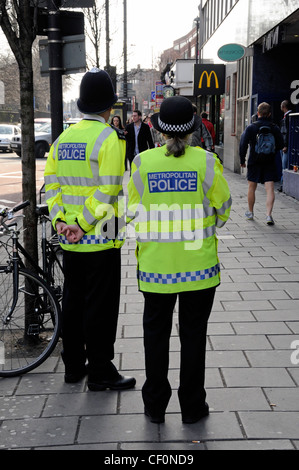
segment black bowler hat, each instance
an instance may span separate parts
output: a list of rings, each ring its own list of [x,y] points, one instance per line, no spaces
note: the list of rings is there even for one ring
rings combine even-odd
[[[184,136],[192,133],[199,128],[201,122],[201,118],[194,114],[193,108],[191,103],[187,98],[180,96],[165,98],[161,105],[160,112],[156,113],[151,116],[151,122],[155,129],[156,129],[160,132],[169,136]]]
[[[115,93],[111,79],[107,72],[94,67],[83,76],[80,86],[80,96],[77,102],[77,105],[80,112],[85,113],[97,114],[105,111],[111,107],[119,99]]]

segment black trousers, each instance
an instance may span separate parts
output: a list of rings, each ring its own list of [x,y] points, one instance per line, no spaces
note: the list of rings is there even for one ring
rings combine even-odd
[[[216,288],[214,287],[205,290],[184,292],[177,294],[162,294],[143,292],[145,300],[143,321],[146,377],[142,390],[142,394],[145,407],[153,414],[165,413],[171,394],[171,388],[168,380],[169,356],[169,343],[172,326],[173,312],[177,297],[179,295],[179,334],[181,346],[180,359],[180,382],[178,392],[181,412],[187,415],[193,415],[200,411],[205,401],[206,394],[204,386],[205,378],[206,337],[208,321],[212,307]]]
[[[65,278],[62,308],[62,331],[63,351],[62,355],[66,369],[70,373],[78,371],[88,359],[88,372],[107,379],[114,371],[114,367],[111,362],[114,357],[114,347],[119,309],[120,287],[120,271],[121,265],[119,249],[109,249],[101,251],[84,253],[64,251],[64,260]]]

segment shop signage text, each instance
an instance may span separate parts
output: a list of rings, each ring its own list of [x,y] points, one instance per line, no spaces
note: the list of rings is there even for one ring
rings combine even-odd
[[[236,44],[228,44],[224,45],[219,49],[217,53],[219,58],[224,61],[228,62],[232,62],[237,61],[243,58],[245,54],[246,50],[242,45]]]
[[[263,53],[268,51],[272,49],[280,43],[281,31],[280,26],[277,26],[273,29],[263,37],[263,42],[262,49]]]
[[[203,95],[219,95],[224,93],[225,89],[225,65],[219,64],[195,64],[194,67],[194,96]]]

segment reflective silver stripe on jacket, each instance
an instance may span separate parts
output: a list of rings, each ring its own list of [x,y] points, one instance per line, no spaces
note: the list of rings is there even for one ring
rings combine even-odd
[[[176,203],[168,207],[164,204],[152,204],[149,211],[144,210],[143,206],[140,203],[136,212],[138,212],[135,219],[135,223],[139,223],[155,221],[167,222],[168,221],[172,222],[173,221],[177,222],[181,221],[185,221],[193,219],[203,219],[203,209],[202,204],[196,204],[196,207],[190,208],[191,204],[186,204],[180,209]]]
[[[140,200],[142,198],[144,191],[144,185],[140,175],[139,168],[141,164],[141,160],[140,155],[136,155],[136,156],[133,161],[137,168],[137,171],[134,172],[133,177],[133,181],[136,188],[140,196]]]
[[[115,185],[122,185],[123,180],[123,176],[107,175],[101,176],[97,176],[92,178],[80,177],[60,176],[56,178],[56,182],[57,182],[62,186],[66,185],[67,186],[83,186],[87,187]]]
[[[215,225],[213,225],[208,227],[194,230],[184,230],[164,232],[153,231],[144,233],[136,232],[136,240],[141,243],[152,242],[166,243],[179,242],[186,242],[191,241],[202,240],[208,238],[216,234],[216,229]]]
[[[57,176],[53,174],[54,175],[47,175],[44,177],[45,183],[45,185],[54,184],[59,184],[59,182]]]
[[[84,205],[87,198],[87,196],[83,196],[71,195],[62,194],[62,200],[63,204],[76,205]]]
[[[64,208],[59,206],[58,204],[55,204],[50,212],[50,218],[53,220],[61,210],[62,213],[64,213]]]
[[[60,188],[56,190],[49,190],[45,192],[46,200],[46,201],[53,197],[56,197],[60,192]]]
[[[99,175],[98,158],[99,152],[104,142],[114,131],[111,127],[105,127],[104,129],[98,137],[95,143],[91,153],[90,156],[90,163],[93,176],[93,177],[96,181],[99,177]]]
[[[57,145],[59,142],[59,136],[52,145],[53,149],[52,157],[55,161],[56,149]]]
[[[217,209],[217,214],[220,215],[224,215],[227,209],[231,206],[232,202],[231,195],[228,200],[224,202],[222,206],[220,207],[222,208]]]

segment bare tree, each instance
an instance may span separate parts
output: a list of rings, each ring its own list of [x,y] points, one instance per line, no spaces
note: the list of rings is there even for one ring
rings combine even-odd
[[[83,8],[84,15],[88,23],[88,24],[85,28],[85,33],[92,45],[94,50],[94,55],[88,55],[87,59],[91,66],[96,66],[94,67],[100,68],[100,46],[102,29],[102,25],[105,18],[105,5],[103,0],[96,0],[95,5],[91,8]]]
[[[6,50],[0,51],[0,72],[1,80],[4,84],[4,94],[5,100],[4,105],[5,109],[8,107],[13,111],[17,113],[19,111],[20,101],[20,95],[19,84],[11,78],[18,76],[18,67],[16,62],[10,51]]]
[[[33,89],[32,45],[36,36],[37,26],[37,7],[32,5],[37,2],[27,0],[0,0],[0,25],[18,64],[19,72],[22,134],[22,184],[23,200],[30,200],[30,206],[24,210],[26,217],[24,221],[24,245],[26,249],[35,260],[37,260],[37,227],[35,214],[36,196],[36,170],[34,148],[34,128]]]

